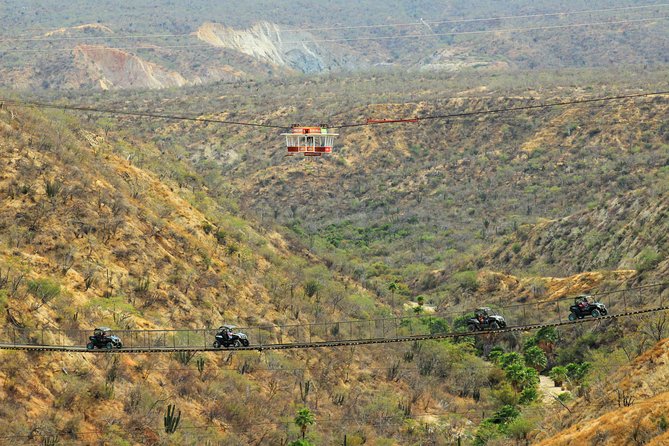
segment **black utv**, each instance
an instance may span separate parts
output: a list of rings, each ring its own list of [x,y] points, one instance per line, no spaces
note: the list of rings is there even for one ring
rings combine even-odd
[[[467,326],[469,331],[495,330],[506,327],[506,322],[503,316],[500,315],[488,307],[483,307],[475,310],[474,317],[467,321]]]
[[[93,335],[89,337],[89,342],[86,347],[88,350],[99,349],[107,349],[122,348],[122,343],[119,337],[114,335],[110,335],[110,329],[106,327],[102,327],[98,328],[95,328]]]
[[[249,346],[249,341],[247,335],[241,332],[234,332],[235,326],[231,325],[224,325],[219,328],[215,336],[215,340],[213,344],[214,348],[221,348],[222,346],[227,348],[234,347]]]
[[[606,307],[603,303],[597,302],[590,295],[580,295],[574,298],[574,304],[570,306],[570,313],[568,318],[570,321],[574,321],[578,319],[582,319],[586,316],[591,316],[595,318],[606,315],[608,311]]]

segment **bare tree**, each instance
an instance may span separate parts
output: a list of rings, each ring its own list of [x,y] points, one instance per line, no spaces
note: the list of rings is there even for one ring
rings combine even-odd
[[[666,337],[669,333],[669,326],[666,313],[661,313],[661,314],[652,318],[648,323],[644,323],[641,331],[646,335],[655,341],[658,342]]]

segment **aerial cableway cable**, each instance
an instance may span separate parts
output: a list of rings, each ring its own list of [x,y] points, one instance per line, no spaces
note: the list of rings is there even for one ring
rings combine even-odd
[[[646,93],[642,93],[592,98],[577,99],[564,101],[527,105],[522,106],[501,108],[436,115],[432,115],[402,119],[384,120],[368,120],[362,123],[342,124],[335,124],[330,127],[336,129],[366,126],[399,122],[415,122],[429,120],[451,119],[485,115],[524,111],[529,110],[548,108],[563,106],[605,102],[656,96],[669,95],[669,90]]]
[[[429,120],[451,119],[485,115],[516,112],[563,106],[589,104],[669,95],[669,90],[592,98],[586,98],[502,108],[424,116],[399,119],[368,120],[360,123],[342,123],[328,126],[332,129],[339,129],[384,124],[414,122]],[[267,123],[258,123],[179,115],[152,112],[119,110],[87,106],[65,105],[43,102],[18,100],[7,98],[0,98],[0,103],[20,107],[28,107],[52,109],[68,111],[90,112],[121,116],[142,117],[156,119],[188,121],[217,124],[246,126],[267,128],[284,129],[290,128],[292,126]]]
[[[625,6],[614,8],[586,9],[575,11],[561,11],[541,13],[504,16],[435,20],[421,20],[416,22],[390,23],[367,25],[337,26],[321,26],[309,28],[294,28],[280,29],[285,33],[300,33],[318,31],[331,31],[373,29],[391,28],[422,27],[426,24],[435,26],[468,23],[489,22],[504,20],[531,19],[536,19],[544,17],[565,17],[574,15],[593,14],[603,12],[614,12],[635,11],[644,9],[663,8],[668,7],[669,3],[656,3],[647,5]],[[32,35],[6,36],[0,36],[0,42],[51,42],[61,40],[65,41],[72,40],[108,40],[131,39],[191,37],[195,33],[158,33],[156,34],[140,34],[93,36],[61,36],[55,37],[50,35],[36,36]],[[23,28],[24,30],[45,31],[58,31],[51,28]]]
[[[236,121],[199,117],[182,116],[178,115],[149,112],[137,112],[122,110],[116,110],[94,107],[66,105],[62,105],[51,103],[5,99],[0,99],[0,103],[4,102],[5,104],[20,107],[26,107],[43,108],[70,111],[91,112],[122,116],[128,116],[152,118],[156,119],[190,121],[219,124],[284,129],[291,126]]]
[[[281,29],[281,32],[290,33],[318,32],[327,31],[373,29],[409,27],[422,27],[426,24],[434,26],[449,24],[458,24],[523,19],[536,19],[544,17],[560,17],[607,12],[620,12],[669,7],[669,3],[658,3],[654,4],[596,9],[569,11],[560,11],[544,13],[503,16],[467,18],[438,20],[427,20],[411,22],[362,25],[317,27]],[[8,36],[0,36],[0,42],[45,41],[45,42],[79,40],[109,40],[151,38],[179,38],[193,36],[194,33],[159,33],[155,34],[115,35],[97,36],[54,36],[50,35],[36,36],[30,35]],[[46,31],[53,30],[49,28],[24,28],[24,30]]]
[[[457,31],[438,33],[377,36],[342,38],[331,38],[304,40],[286,40],[282,44],[303,44],[349,42],[415,39],[451,36],[484,35],[489,34],[560,30],[595,26],[622,25],[622,24],[655,22],[669,19],[669,16],[656,16],[658,17],[597,22],[587,22],[572,24],[509,28],[466,31]],[[109,50],[119,50],[124,51],[145,49],[149,50],[172,49],[190,49],[197,48],[217,50],[223,48],[209,44],[149,45],[141,45],[117,47],[100,47]],[[4,53],[41,53],[72,52],[77,48],[22,49],[14,48],[0,49],[0,56]]]

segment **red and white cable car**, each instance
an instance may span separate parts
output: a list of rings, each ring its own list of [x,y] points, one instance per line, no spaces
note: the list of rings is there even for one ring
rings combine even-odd
[[[331,153],[334,141],[334,137],[339,135],[336,133],[330,133],[326,126],[310,127],[304,127],[295,125],[291,129],[291,133],[282,133],[286,138],[287,152],[287,156],[292,156],[296,153],[301,153],[305,156],[320,156],[324,153]]]

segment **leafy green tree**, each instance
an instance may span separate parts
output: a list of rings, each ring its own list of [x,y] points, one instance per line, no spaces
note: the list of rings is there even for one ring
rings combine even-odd
[[[308,426],[315,424],[315,417],[313,413],[306,407],[299,410],[294,420],[295,424],[300,428],[302,435],[302,439],[306,438],[305,437]]]
[[[578,384],[582,384],[587,374],[590,370],[592,366],[589,362],[584,362],[582,363],[571,363],[566,366],[567,375],[574,383]]]
[[[429,328],[431,334],[444,333],[448,333],[449,329],[448,324],[446,320],[442,318],[432,317],[426,319],[424,323],[426,323]]]
[[[502,354],[499,358],[499,363],[502,368],[506,369],[512,365],[517,364],[524,365],[523,358],[519,353],[515,352],[509,352],[511,353]]]
[[[533,368],[539,372],[546,368],[547,364],[547,358],[543,350],[537,346],[533,346],[525,349],[524,357],[526,365]]]
[[[515,407],[510,405],[506,405],[501,408],[489,419],[492,423],[497,424],[506,424],[515,419],[520,415],[520,411]]]
[[[536,387],[532,386],[533,387],[527,387],[523,389],[520,395],[519,402],[521,404],[528,404],[532,402],[537,400],[539,395]]]
[[[28,282],[28,291],[37,298],[43,303],[47,303],[53,299],[59,296],[61,292],[61,288],[59,284],[55,282],[48,279],[36,279]]]
[[[505,369],[507,377],[516,389],[521,390],[527,387],[532,387],[538,385],[539,381],[539,376],[537,371],[533,368],[527,367],[520,363],[514,363]]]
[[[488,355],[488,359],[493,362],[498,363],[499,363],[500,358],[504,353],[503,349],[498,346],[494,346],[490,351]]]
[[[564,381],[566,381],[568,377],[567,372],[567,368],[563,366],[554,366],[549,372],[549,376],[554,382],[556,387],[561,387]]]

